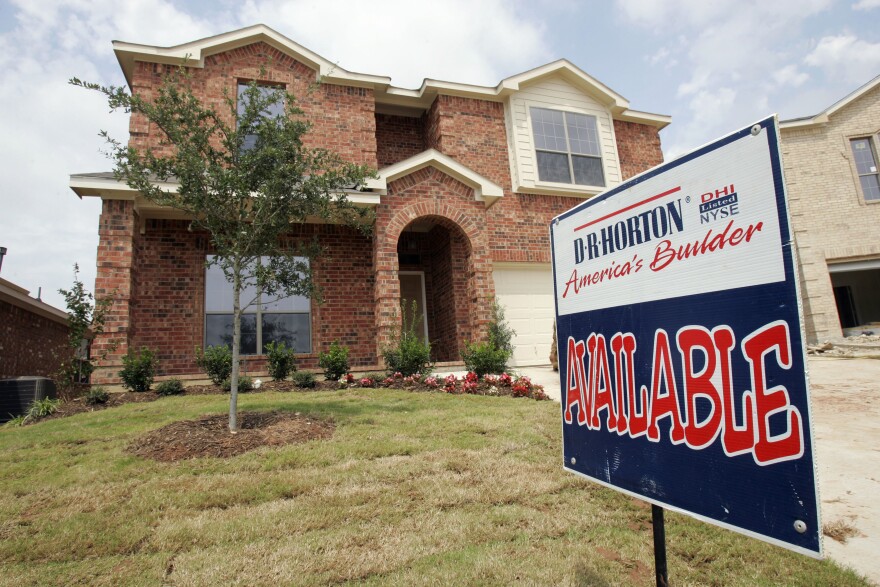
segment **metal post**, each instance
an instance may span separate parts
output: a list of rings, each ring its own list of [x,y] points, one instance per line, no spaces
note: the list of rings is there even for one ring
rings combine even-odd
[[[652,517],[654,548],[656,587],[669,587],[668,578],[666,554],[665,528],[664,521],[663,508],[652,504]]]

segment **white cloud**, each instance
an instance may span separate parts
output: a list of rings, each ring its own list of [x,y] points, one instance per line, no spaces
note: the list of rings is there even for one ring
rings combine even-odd
[[[778,87],[788,86],[795,87],[800,87],[809,79],[809,75],[798,70],[797,66],[793,64],[789,64],[779,69],[773,73],[773,79]]]
[[[877,75],[880,70],[880,43],[872,43],[858,38],[850,33],[840,35],[823,37],[818,43],[814,50],[805,57],[804,62],[811,66],[821,68],[830,78],[839,77],[850,83],[857,84],[865,83]]]
[[[852,6],[853,10],[871,10],[876,8],[880,8],[880,0],[861,0]]]
[[[448,0],[415,4],[409,0],[390,0],[352,3],[341,0],[326,0],[317,4],[307,0],[249,0],[239,16],[247,23],[263,22],[346,69],[380,75],[391,75],[394,86],[417,87],[426,78],[486,85],[494,85],[503,78],[549,61],[551,56],[545,41],[543,27],[519,14],[515,3],[498,0],[475,2],[468,0]]]

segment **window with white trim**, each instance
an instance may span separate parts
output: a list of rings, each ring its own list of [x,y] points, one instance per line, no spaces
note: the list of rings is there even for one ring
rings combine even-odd
[[[854,160],[864,199],[867,201],[880,201],[880,173],[878,173],[877,159],[872,139],[868,137],[851,139],[851,145],[854,157]]]
[[[239,118],[243,115],[248,101],[246,91],[250,83],[244,82],[239,82],[237,96],[237,111]],[[285,104],[283,100],[270,105],[263,114],[264,117],[273,118],[278,118],[284,115],[285,109]],[[247,134],[241,147],[242,153],[254,149],[257,139],[257,134]],[[264,98],[274,92],[284,90],[284,88],[278,86],[262,85],[257,84],[257,89],[260,94]]]
[[[530,107],[531,118],[539,180],[543,182],[562,183],[605,187],[605,182],[596,116],[536,107]]]
[[[271,342],[282,342],[297,353],[306,354],[311,352],[311,299],[305,296],[292,296],[280,299],[258,292],[255,284],[251,283],[244,286],[240,298],[243,304],[255,299],[256,303],[244,310],[241,319],[241,354],[246,355],[265,355],[265,345]],[[232,345],[233,317],[232,284],[228,282],[221,268],[215,264],[206,268],[205,292],[205,346]],[[208,255],[209,262],[214,258]]]

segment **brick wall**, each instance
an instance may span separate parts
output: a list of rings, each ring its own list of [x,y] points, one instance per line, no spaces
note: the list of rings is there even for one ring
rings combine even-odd
[[[877,134],[880,117],[880,86],[875,88],[832,115],[828,123],[806,128],[783,129],[781,144],[792,225],[797,246],[804,300],[805,323],[808,339],[814,341],[842,335],[828,267],[829,263],[880,258],[880,202],[865,203],[854,165],[850,139]]]
[[[417,118],[393,115],[376,114],[376,130],[377,160],[379,168],[394,164],[424,151],[427,149],[424,133],[424,117]]]
[[[237,97],[237,83],[254,80],[274,85],[282,85],[297,99],[297,103],[312,126],[304,141],[305,146],[328,148],[337,152],[347,161],[377,167],[375,103],[372,90],[324,83],[316,86],[316,72],[305,65],[265,43],[260,42],[205,58],[204,68],[189,68],[191,89],[205,102],[215,107],[219,112],[228,113],[228,122],[234,125],[234,117],[224,102],[226,96]],[[132,91],[152,97],[161,84],[163,77],[172,67],[138,61],[132,75]],[[130,123],[130,145],[138,147],[150,146],[162,150],[160,132],[141,115],[133,114]]]
[[[662,163],[663,161],[659,132],[655,127],[626,121],[614,120],[614,127],[618,148],[618,154],[623,179],[626,179]]]
[[[70,355],[68,347],[68,329],[67,325],[39,315],[13,304],[0,300],[0,379],[22,376],[40,376],[53,377],[59,369],[62,360]]]
[[[186,221],[164,220],[148,220],[136,242],[131,313],[130,346],[134,349],[148,347],[157,351],[160,376],[199,374],[194,360],[196,347],[204,347],[205,256],[212,253],[208,234],[188,232]],[[326,350],[334,339],[351,348],[350,360],[352,367],[376,365],[374,315],[371,304],[374,284],[371,268],[372,240],[350,228],[334,225],[306,225],[295,230],[290,239],[291,245],[317,239],[323,253],[312,261],[313,274],[324,300],[323,304],[312,303],[312,354],[297,356],[298,365],[303,368],[317,368],[317,353]],[[246,357],[246,370],[251,373],[265,373],[264,357]],[[113,358],[113,368],[104,374],[103,381],[113,381],[122,358]]]

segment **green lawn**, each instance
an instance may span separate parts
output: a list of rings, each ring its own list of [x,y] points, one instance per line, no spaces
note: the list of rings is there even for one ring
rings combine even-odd
[[[239,397],[242,410],[289,410],[332,418],[338,426],[332,440],[256,451],[227,460],[209,458],[166,464],[129,456],[123,448],[145,432],[175,421],[226,410],[226,396],[173,397],[15,428],[0,428],[0,585],[323,585],[349,582],[368,585],[654,585],[650,509],[635,500],[580,479],[561,469],[559,404],[551,402],[385,390],[356,390],[335,392],[250,394]],[[669,571],[673,585],[867,585],[851,572],[667,512]]]

